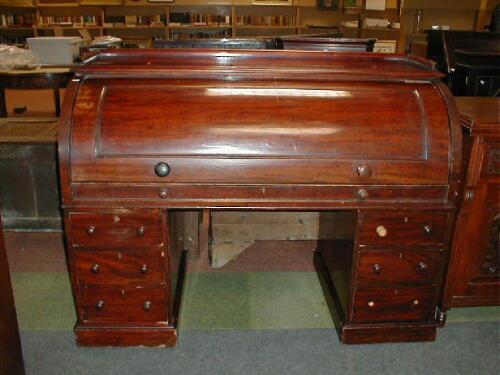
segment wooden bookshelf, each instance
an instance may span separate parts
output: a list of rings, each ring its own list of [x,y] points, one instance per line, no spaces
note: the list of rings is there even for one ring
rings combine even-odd
[[[316,0],[293,0],[291,6],[277,5],[253,5],[251,0],[176,0],[172,2],[151,3],[147,0],[0,0],[0,15],[13,15],[32,14],[33,24],[0,25],[0,40],[14,39],[18,41],[30,36],[77,35],[77,29],[86,28],[92,36],[111,35],[119,37],[164,38],[170,39],[208,37],[250,37],[316,33],[338,29],[347,37],[373,38],[395,40],[400,43],[399,50],[403,50],[406,36],[411,28],[412,15],[419,1],[415,0],[405,0],[405,9],[400,8],[401,0],[386,0],[386,9],[382,11],[365,10],[365,0],[340,0],[339,10],[329,11],[317,10]],[[421,0],[422,5],[429,7],[430,11],[424,10],[424,17],[440,4],[445,4],[444,8],[447,12],[456,11],[457,7],[464,12],[482,12],[482,18],[487,17],[478,4],[489,0],[466,0],[463,5],[450,6],[451,2],[456,5],[455,0],[443,0],[438,3],[430,0]],[[381,18],[400,23],[400,29],[361,27],[365,18]],[[358,26],[354,28],[341,26],[341,21],[358,21]],[[81,17],[95,17],[94,23],[82,22]],[[136,27],[125,21],[131,20],[133,15],[138,19]],[[224,17],[224,21],[214,25],[213,18]],[[177,15],[183,13],[190,14],[180,21]],[[190,18],[197,15],[196,22]]]

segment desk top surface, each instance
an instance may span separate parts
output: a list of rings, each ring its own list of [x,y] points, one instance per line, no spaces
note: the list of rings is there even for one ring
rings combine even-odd
[[[0,120],[0,143],[53,143],[57,142],[58,129],[57,118],[5,118]]]
[[[493,131],[498,136],[500,132],[500,98],[490,97],[457,97],[455,99],[459,113],[459,118],[462,126],[469,128],[472,133],[487,131]]]
[[[27,75],[50,74],[61,74],[70,73],[72,67],[41,67],[41,68],[21,70],[20,69],[8,70],[0,70],[0,76],[5,75],[9,76],[22,75]]]
[[[170,76],[181,77],[187,74],[192,78],[199,76],[205,79],[222,78],[226,81],[228,72],[232,74],[231,79],[237,79],[251,75],[253,78],[266,79],[301,79],[336,80],[379,81],[383,80],[400,81],[414,80],[423,81],[434,81],[440,78],[441,74],[435,70],[432,62],[417,57],[393,54],[353,53],[335,53],[318,51],[258,50],[219,50],[197,49],[154,49],[130,50],[105,50],[91,57],[75,69],[76,76],[121,77],[163,77]]]

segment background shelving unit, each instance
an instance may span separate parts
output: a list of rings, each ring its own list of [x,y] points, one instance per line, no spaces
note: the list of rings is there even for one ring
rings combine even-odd
[[[318,33],[339,30],[347,37],[373,38],[395,40],[399,43],[399,51],[403,51],[411,40],[423,37],[412,32],[413,17],[417,9],[423,9],[423,29],[435,24],[448,24],[454,29],[479,30],[488,19],[491,10],[500,0],[386,0],[386,10],[365,10],[365,0],[339,0],[339,10],[318,10],[316,0],[292,0],[291,5],[253,5],[251,0],[176,0],[172,2],[150,2],[146,0],[0,0],[0,14],[29,21],[22,23],[0,26],[0,41],[21,42],[27,37],[36,36],[62,35],[67,36],[78,35],[78,29],[85,28],[91,36],[112,35],[126,39],[150,40],[157,38],[177,39],[234,37],[238,38]],[[362,28],[363,18],[381,18],[400,23],[400,28]],[[342,21],[358,21],[358,27],[342,27]],[[179,14],[188,14],[185,19],[179,19]]]

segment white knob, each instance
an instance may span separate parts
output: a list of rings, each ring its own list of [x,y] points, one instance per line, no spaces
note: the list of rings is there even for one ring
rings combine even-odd
[[[376,227],[376,231],[379,237],[386,237],[388,233],[387,229],[384,226],[380,225]]]

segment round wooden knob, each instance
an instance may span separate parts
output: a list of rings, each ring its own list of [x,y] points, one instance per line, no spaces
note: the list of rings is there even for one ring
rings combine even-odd
[[[373,267],[373,272],[377,274],[379,274],[380,273],[382,269],[381,265],[377,264],[374,264]]]
[[[98,311],[102,311],[104,308],[105,304],[103,300],[100,300],[96,303],[95,308]]]
[[[143,264],[140,269],[140,271],[143,275],[144,274],[148,272],[148,268],[147,264]]]
[[[372,174],[372,168],[368,165],[361,165],[357,167],[357,172],[358,176],[363,177],[370,177]]]
[[[159,162],[155,167],[155,174],[159,177],[166,177],[170,172],[170,167],[167,163],[163,162]]]
[[[358,198],[364,200],[368,198],[368,194],[367,190],[363,189],[359,189],[361,190],[358,190]]]
[[[376,233],[377,233],[379,237],[386,237],[388,233],[387,229],[382,225],[380,225],[376,227]]]
[[[428,266],[425,262],[419,262],[418,265],[418,269],[423,272],[426,272],[427,271],[429,267]]]
[[[96,232],[96,228],[93,226],[89,226],[87,229],[87,234],[90,235],[94,235]]]
[[[90,271],[94,274],[95,274],[99,273],[100,269],[100,268],[99,264],[95,264],[91,267]]]
[[[145,235],[145,228],[142,226],[141,226],[137,228],[137,231],[138,235],[143,236]]]
[[[163,199],[167,198],[168,196],[168,190],[166,188],[159,190],[159,197]]]
[[[145,301],[143,305],[143,309],[146,311],[150,311],[152,307],[152,303],[149,301]]]

